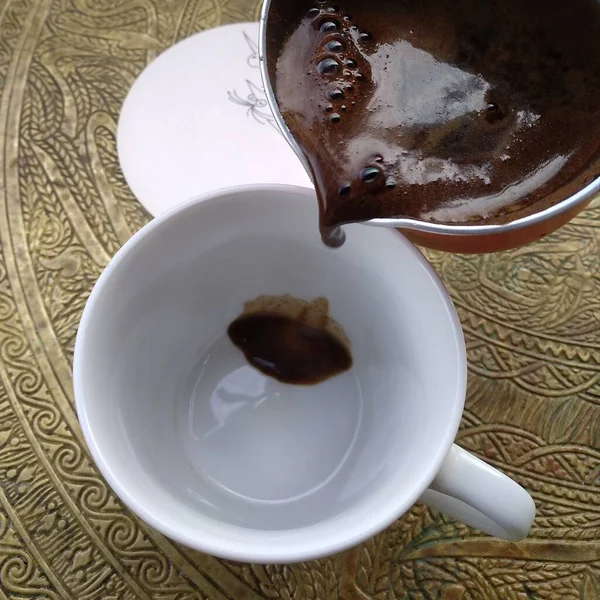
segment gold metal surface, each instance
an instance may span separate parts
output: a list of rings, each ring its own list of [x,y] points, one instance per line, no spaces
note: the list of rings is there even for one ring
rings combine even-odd
[[[571,224],[536,245],[498,255],[468,257],[427,253],[453,294],[465,329],[470,361],[469,397],[458,442],[517,479],[533,493],[539,510],[531,537],[518,545],[491,539],[419,506],[388,530],[352,552],[309,564],[269,567],[234,564],[207,557],[168,541],[127,512],[97,473],[86,450],[74,411],[71,375],[73,343],[81,312],[93,283],[115,250],[148,219],[122,180],[115,149],[115,129],[121,103],[139,71],[163,49],[194,32],[223,23],[257,18],[258,3],[240,0],[0,0],[0,132],[2,145],[0,188],[0,599],[134,599],[311,599],[510,600],[551,599],[596,600],[600,598],[600,205],[598,201]]]

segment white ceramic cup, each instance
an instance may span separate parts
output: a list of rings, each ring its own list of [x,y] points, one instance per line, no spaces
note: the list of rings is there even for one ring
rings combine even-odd
[[[123,246],[100,277],[85,308],[75,347],[74,382],[77,408],[83,432],[96,463],[112,488],[137,515],[174,540],[217,556],[252,562],[291,562],[317,558],[353,546],[385,528],[420,500],[487,532],[513,541],[526,536],[536,511],[532,499],[517,483],[453,444],[465,401],[466,359],[462,330],[450,299],[434,270],[410,242],[394,231],[360,225],[347,226],[347,244],[336,250],[325,247],[318,234],[315,192],[302,188],[267,185],[220,190],[189,202],[152,221]],[[309,300],[322,296],[329,298],[331,315],[342,325],[351,341],[353,369],[316,386],[292,386],[269,379],[249,366],[226,336],[227,325],[241,313],[245,302],[265,294],[288,294]]]

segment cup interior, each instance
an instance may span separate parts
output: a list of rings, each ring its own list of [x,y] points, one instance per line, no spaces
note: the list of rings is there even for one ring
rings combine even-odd
[[[464,344],[455,311],[437,276],[419,252],[397,232],[359,225],[346,226],[346,245],[334,250],[324,247],[318,234],[316,198],[311,190],[278,186],[226,190],[192,202],[150,223],[121,249],[100,278],[85,309],[76,345],[74,373],[77,406],[83,430],[96,462],[115,491],[140,516],[167,535],[187,545],[227,558],[265,562],[283,562],[317,557],[349,547],[387,526],[413,504],[434,476],[456,433],[464,400],[465,382]],[[315,386],[286,385],[265,377],[250,366],[226,336],[227,325],[241,313],[245,302],[260,296],[284,294],[310,300],[323,296],[329,300],[331,316],[342,325],[350,340],[354,364],[351,370]]]

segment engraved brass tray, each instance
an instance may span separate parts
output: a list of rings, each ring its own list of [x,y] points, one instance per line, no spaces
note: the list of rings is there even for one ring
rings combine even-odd
[[[516,545],[492,539],[418,506],[391,528],[355,550],[315,563],[278,567],[235,564],[207,557],[172,543],[132,516],[100,479],[85,448],[74,410],[71,374],[73,344],[81,312],[92,285],[115,250],[149,219],[128,190],[118,166],[114,137],[120,106],[137,73],[163,49],[199,30],[234,21],[257,20],[260,5],[251,0],[0,0],[0,139],[2,143],[0,193],[0,599],[130,600],[134,598],[164,600],[217,599],[348,600],[513,600],[552,599],[595,600],[600,599],[600,201],[564,228],[541,242],[504,254],[471,257],[427,253],[452,293],[465,329],[470,361],[469,397],[458,442],[524,484],[537,501],[538,513],[530,539]]]

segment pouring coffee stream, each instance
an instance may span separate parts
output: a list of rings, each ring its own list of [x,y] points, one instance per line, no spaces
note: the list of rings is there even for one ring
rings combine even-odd
[[[402,229],[418,242],[441,249],[478,252],[520,245],[544,235],[566,222],[590,202],[600,188],[600,67],[589,57],[600,56],[600,8],[592,0],[578,0],[574,8],[553,0],[551,10],[537,0],[525,4],[512,0],[500,4],[431,0],[415,10],[410,3],[379,0],[376,11],[363,0],[349,0],[341,7],[325,2],[266,0],[261,17],[260,58],[266,94],[277,123],[311,175],[320,200],[322,237],[332,246],[344,242],[339,225],[355,221]]]

